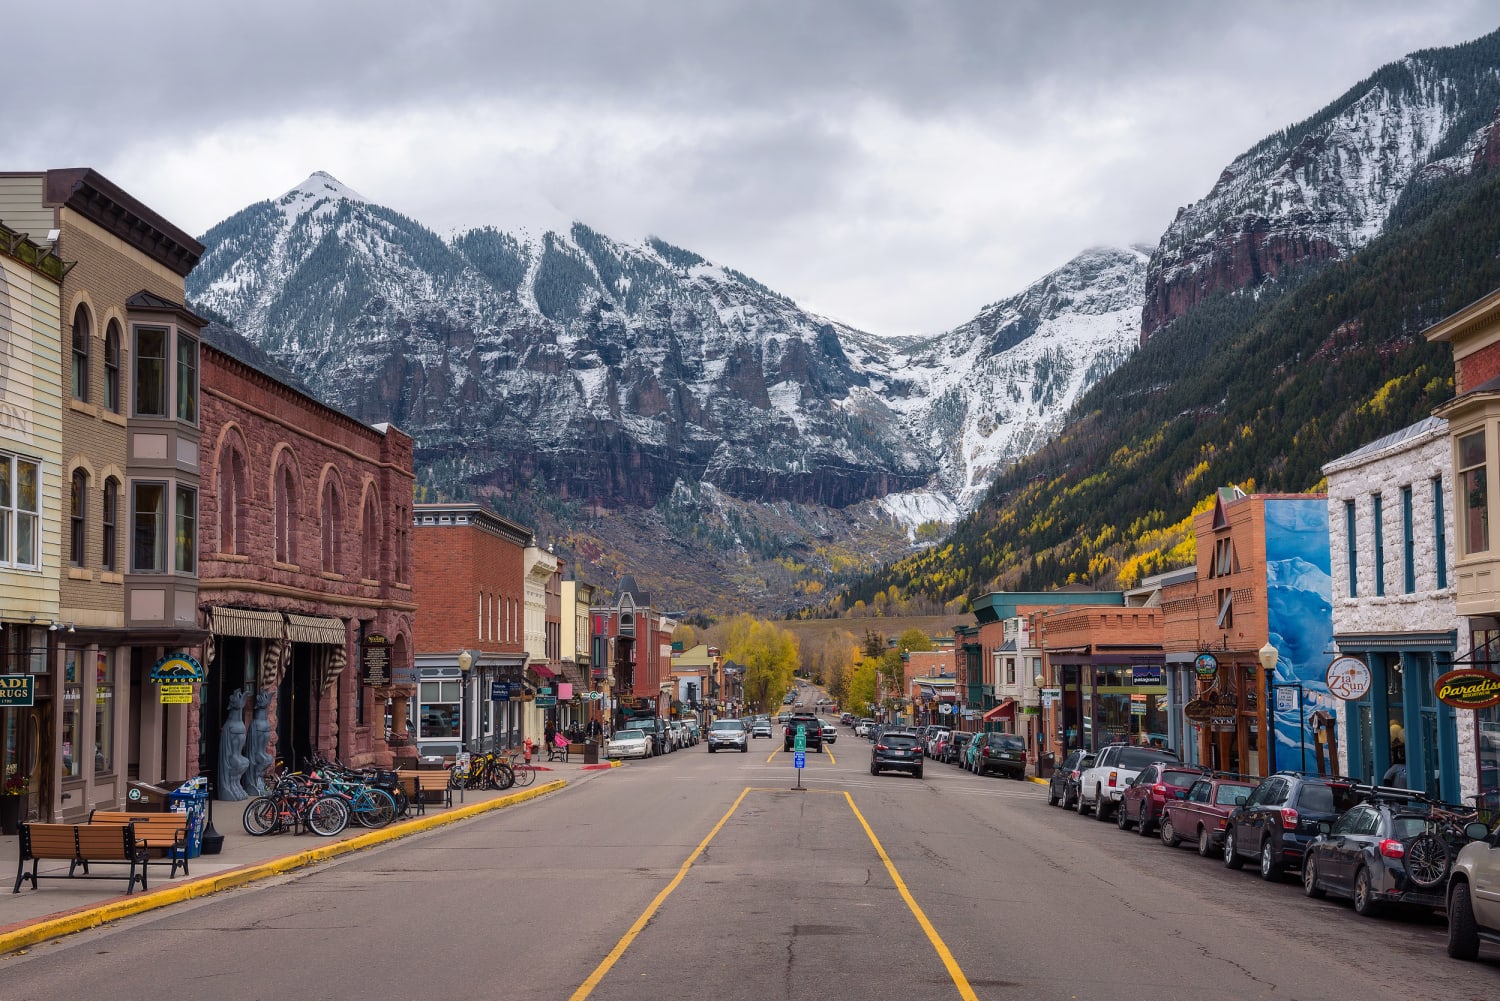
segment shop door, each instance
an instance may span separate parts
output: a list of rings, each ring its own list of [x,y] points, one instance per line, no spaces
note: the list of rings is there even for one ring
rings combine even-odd
[[[300,770],[308,768],[313,757],[312,729],[314,682],[313,646],[300,644],[292,644],[289,664],[278,691],[278,714],[276,736],[277,755],[287,767]]]

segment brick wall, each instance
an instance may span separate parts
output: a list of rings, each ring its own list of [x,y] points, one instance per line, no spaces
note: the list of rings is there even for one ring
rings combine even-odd
[[[466,650],[521,655],[524,651],[524,546],[472,524],[418,524],[413,527],[414,593],[421,610],[415,629],[416,650],[427,652]]]

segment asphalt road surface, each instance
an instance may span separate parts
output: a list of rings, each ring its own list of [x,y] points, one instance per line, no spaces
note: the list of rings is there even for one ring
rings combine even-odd
[[[1500,952],[1486,947],[1478,964],[1454,962],[1444,955],[1445,924],[1430,915],[1359,919],[1345,903],[1305,900],[1297,883],[1267,884],[1255,876],[1045,805],[1045,788],[928,763],[925,779],[868,773],[869,745],[842,727],[830,754],[809,753],[800,793],[780,740],[752,740],[750,752],[708,754],[703,746],[598,774],[558,794],[275,880],[142,916],[0,959],[0,999],[201,999],[595,999],[599,1001],[937,998],[1028,999],[1478,999],[1500,995]]]

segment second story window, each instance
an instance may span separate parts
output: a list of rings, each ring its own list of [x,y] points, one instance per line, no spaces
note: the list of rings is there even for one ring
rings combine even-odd
[[[179,333],[177,343],[176,409],[178,420],[196,425],[198,420],[198,341]]]
[[[1401,488],[1401,496],[1403,511],[1403,581],[1405,593],[1414,593],[1416,589],[1415,552],[1415,528],[1413,524],[1414,509],[1412,486],[1406,485]]]
[[[174,570],[180,573],[196,573],[197,533],[197,491],[189,486],[177,485],[175,494]]]
[[[1383,518],[1383,511],[1382,496],[1375,493],[1372,497],[1372,510],[1374,541],[1374,580],[1375,594],[1382,597],[1385,593],[1384,570]]]
[[[137,327],[135,331],[135,348],[134,413],[140,416],[166,417],[168,392],[167,381],[167,358],[168,332],[165,328],[151,327]]]
[[[88,475],[83,469],[74,469],[70,482],[69,509],[69,563],[75,567],[83,567],[86,562],[86,513],[88,493]]]
[[[1345,520],[1346,549],[1348,576],[1348,597],[1358,597],[1357,570],[1357,552],[1356,517],[1355,504],[1353,500],[1345,500]]]
[[[103,495],[102,540],[102,556],[101,565],[105,571],[118,571],[118,559],[117,525],[119,496],[119,481],[111,476],[105,480]]]
[[[37,569],[39,564],[40,472],[38,462],[0,452],[0,565],[25,569]]]
[[[1458,493],[1456,513],[1460,521],[1459,535],[1464,556],[1488,552],[1488,515],[1486,453],[1485,431],[1480,430],[1457,438],[1457,483]]]
[[[91,326],[90,316],[86,307],[80,305],[75,312],[72,330],[72,348],[71,391],[73,398],[84,401],[89,399],[89,373]]]
[[[323,571],[331,573],[339,572],[342,565],[342,543],[344,524],[342,499],[336,484],[329,482],[324,489],[322,517]]]
[[[283,564],[294,564],[296,560],[296,534],[298,522],[298,501],[294,477],[289,464],[284,464],[277,474],[273,515],[274,519],[275,559]]]
[[[121,337],[119,325],[116,321],[111,320],[107,328],[104,353],[104,405],[110,412],[120,414],[122,409],[120,373],[121,363],[120,353],[121,349]]]
[[[130,570],[139,573],[161,573],[166,571],[167,507],[167,485],[159,482],[134,482],[132,486],[131,561]]]
[[[380,526],[377,505],[373,494],[368,494],[365,499],[363,519],[362,544],[362,572],[365,579],[378,579],[379,566]]]
[[[1446,539],[1444,497],[1442,479],[1441,474],[1431,479],[1436,572],[1436,584],[1439,589],[1446,588],[1448,584],[1446,564]]]

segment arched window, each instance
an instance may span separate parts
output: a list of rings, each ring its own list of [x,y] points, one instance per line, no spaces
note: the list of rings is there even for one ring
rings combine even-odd
[[[228,554],[244,554],[244,537],[246,526],[247,495],[248,485],[244,460],[237,448],[226,447],[220,463],[218,487],[218,552]]]
[[[275,560],[288,564],[295,564],[297,555],[296,535],[299,521],[299,503],[295,481],[290,462],[282,464],[275,477],[274,523],[275,545]]]
[[[366,495],[362,520],[362,576],[366,579],[374,580],[379,578],[379,559],[381,535],[381,526],[377,506],[373,491]]]
[[[72,397],[87,402],[89,393],[89,354],[91,334],[91,320],[87,308],[81,304],[75,312],[72,331],[72,362],[71,377]]]
[[[88,489],[88,473],[80,468],[74,470],[71,477],[70,494],[70,530],[69,541],[70,565],[82,568],[86,563],[86,516]]]
[[[122,412],[121,385],[120,376],[121,360],[120,356],[121,332],[117,321],[111,320],[108,325],[105,340],[104,367],[104,405],[109,411],[117,414]]]
[[[322,506],[322,551],[323,571],[336,574],[342,565],[342,543],[344,523],[342,498],[336,482],[330,478],[325,485]]]
[[[118,571],[117,538],[117,523],[120,481],[113,477],[105,479],[103,494],[102,543],[102,566],[105,571]]]

